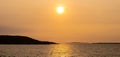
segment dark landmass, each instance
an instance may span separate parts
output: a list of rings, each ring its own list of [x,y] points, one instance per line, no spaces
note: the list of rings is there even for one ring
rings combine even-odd
[[[25,36],[18,36],[4,35],[0,35],[0,44],[58,44],[54,42],[44,41],[39,41],[29,37]]]

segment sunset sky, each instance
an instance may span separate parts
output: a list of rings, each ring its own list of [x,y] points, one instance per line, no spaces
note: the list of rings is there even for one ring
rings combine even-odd
[[[22,35],[27,36],[40,40],[44,40],[58,42],[120,42],[120,0],[0,0],[0,35]],[[57,12],[57,9],[60,7],[58,6],[62,6],[64,10],[64,12],[60,14],[60,13]]]

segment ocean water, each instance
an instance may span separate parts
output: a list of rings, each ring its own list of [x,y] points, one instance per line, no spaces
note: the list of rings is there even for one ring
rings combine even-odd
[[[120,57],[120,44],[55,44],[53,45],[0,45],[0,57]]]

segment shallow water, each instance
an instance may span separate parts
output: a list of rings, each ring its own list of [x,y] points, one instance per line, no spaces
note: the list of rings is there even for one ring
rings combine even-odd
[[[120,44],[56,44],[54,45],[0,45],[0,57],[120,57]]]

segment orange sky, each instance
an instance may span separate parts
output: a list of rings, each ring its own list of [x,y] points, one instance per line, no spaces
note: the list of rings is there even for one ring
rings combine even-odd
[[[120,0],[1,0],[0,3],[0,34],[4,34],[21,35],[26,35],[34,38],[40,40],[45,40],[57,42],[97,42],[119,42],[120,40]],[[65,10],[63,14],[58,14],[56,11],[56,7],[58,7],[60,5],[64,6]]]

